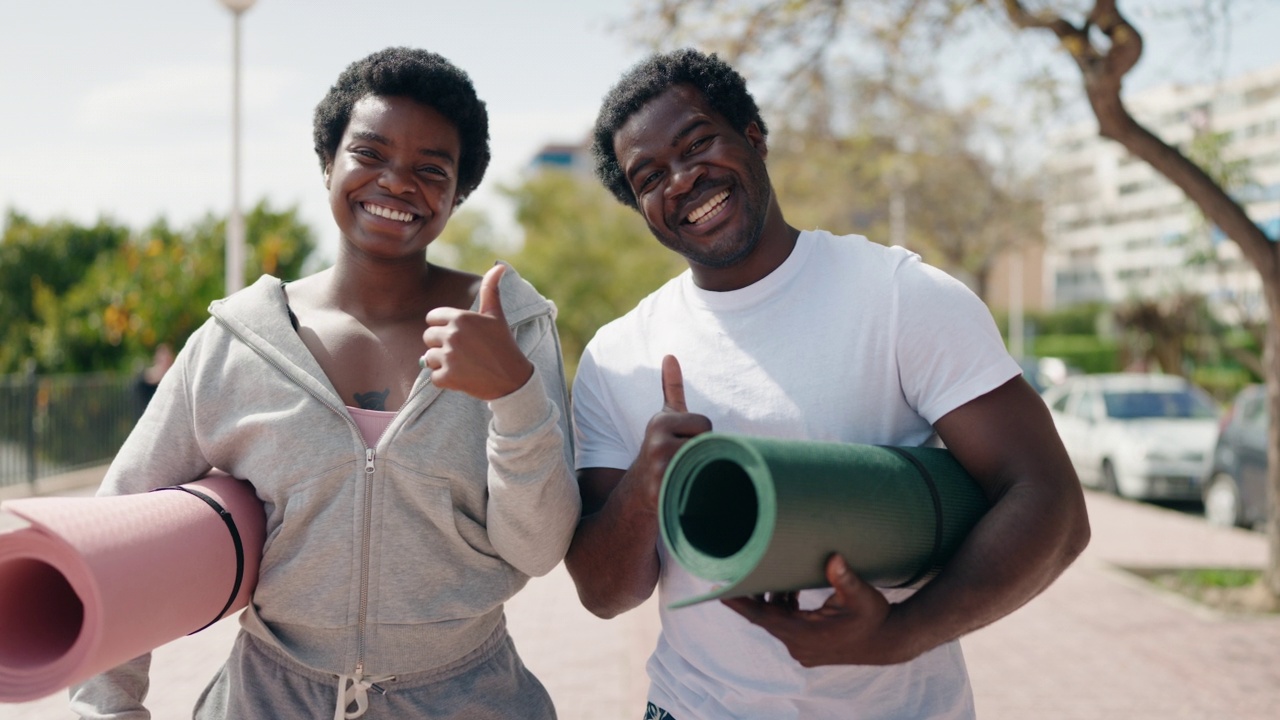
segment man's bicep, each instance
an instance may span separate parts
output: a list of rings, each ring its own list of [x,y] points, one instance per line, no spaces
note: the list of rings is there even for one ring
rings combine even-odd
[[[940,418],[935,424],[935,429],[947,448],[982,488],[990,501],[996,500],[1018,481],[1033,479],[1055,482],[1078,482],[1054,424],[1043,401],[1020,375],[991,391],[964,404]]]
[[[582,515],[589,515],[598,511],[604,504],[625,473],[624,469],[592,467],[578,470],[578,479],[582,502]]]

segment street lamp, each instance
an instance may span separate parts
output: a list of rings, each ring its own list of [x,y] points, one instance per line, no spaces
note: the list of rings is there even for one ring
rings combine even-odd
[[[245,251],[245,233],[244,220],[240,205],[240,17],[255,4],[256,0],[218,0],[233,14],[232,81],[232,194],[231,210],[227,225],[225,283],[225,294],[230,295],[243,287]]]

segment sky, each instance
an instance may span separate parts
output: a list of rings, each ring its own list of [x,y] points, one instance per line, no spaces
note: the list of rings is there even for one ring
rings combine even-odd
[[[137,230],[162,217],[179,229],[211,212],[226,215],[231,205],[232,14],[217,0],[6,0],[0,7],[0,136],[7,140],[0,154],[0,209],[14,209],[38,222],[58,217],[89,225],[103,216]],[[629,16],[628,0],[464,0],[446,3],[427,0],[259,0],[241,20],[241,203],[246,209],[266,197],[277,210],[294,205],[317,234],[321,253],[332,259],[338,241],[312,140],[312,117],[315,106],[347,65],[379,49],[397,45],[419,46],[441,54],[468,73],[489,110],[492,161],[482,185],[463,207],[506,208],[495,185],[515,178],[543,144],[585,139],[603,93],[642,54],[617,27]]]
[[[0,7],[0,133],[0,209],[14,209],[40,222],[59,217],[86,224],[105,218],[139,230],[160,217],[179,229],[209,213],[226,214],[231,203],[231,15],[218,0],[9,0]],[[482,186],[465,204],[491,213],[502,230],[509,209],[495,187],[515,181],[537,150],[549,142],[578,142],[586,136],[603,93],[642,53],[623,32],[633,0],[463,0],[448,3],[412,0],[260,0],[242,17],[242,205],[247,208],[266,197],[276,209],[294,206],[317,234],[321,254],[332,260],[338,242],[311,139],[313,108],[347,64],[386,46],[409,45],[437,51],[468,72],[490,112],[493,160]],[[1249,14],[1236,18],[1229,55],[1205,53],[1196,32],[1172,38],[1147,34],[1147,50],[1129,85],[1136,88],[1173,81],[1202,81],[1280,62],[1274,29],[1280,26],[1280,0],[1251,0]]]

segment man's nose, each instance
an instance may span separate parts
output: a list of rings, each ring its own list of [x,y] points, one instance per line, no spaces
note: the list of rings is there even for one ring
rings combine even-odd
[[[689,192],[696,184],[699,179],[705,174],[705,170],[700,163],[678,163],[672,165],[670,171],[671,179],[667,186],[667,196],[671,198],[678,197]]]

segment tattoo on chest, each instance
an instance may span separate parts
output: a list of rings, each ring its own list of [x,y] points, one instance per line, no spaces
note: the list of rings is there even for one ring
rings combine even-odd
[[[372,391],[361,393],[355,393],[353,395],[358,407],[362,409],[384,411],[386,408],[386,400],[389,394],[389,388],[382,391]]]

